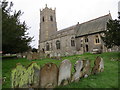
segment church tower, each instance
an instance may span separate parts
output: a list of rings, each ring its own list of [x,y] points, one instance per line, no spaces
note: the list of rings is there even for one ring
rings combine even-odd
[[[47,7],[47,4],[46,7],[42,10],[40,10],[40,27],[39,40],[39,44],[49,39],[49,35],[50,36],[57,31],[56,17],[56,10],[52,10],[52,9]]]

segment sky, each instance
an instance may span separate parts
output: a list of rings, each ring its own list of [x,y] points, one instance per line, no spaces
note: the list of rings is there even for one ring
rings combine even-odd
[[[20,10],[25,13],[20,17],[21,22],[25,21],[28,27],[30,27],[29,31],[28,29],[29,35],[30,37],[34,36],[34,41],[30,43],[33,48],[38,48],[39,32],[40,26],[39,28],[40,20],[40,9],[41,9],[45,8],[45,4],[47,4],[48,7],[54,9],[56,8],[56,17],[58,31],[59,30],[69,27],[73,25],[76,25],[78,22],[81,23],[85,22],[98,17],[103,16],[109,13],[110,12],[113,19],[117,19],[118,15],[118,3],[120,0],[8,0],[6,0],[10,2],[11,1],[14,3],[12,10]]]

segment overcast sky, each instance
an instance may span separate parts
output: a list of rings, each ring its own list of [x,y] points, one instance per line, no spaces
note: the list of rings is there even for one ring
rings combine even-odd
[[[13,10],[20,10],[25,13],[21,16],[21,21],[26,21],[26,24],[30,27],[31,27],[28,32],[31,33],[28,35],[33,36],[34,36],[34,40],[36,40],[31,43],[32,48],[33,47],[38,48],[39,33],[40,13],[40,9],[43,9],[45,6],[46,3],[48,7],[53,9],[56,8],[56,14],[57,26],[58,30],[60,30],[76,24],[77,24],[77,22],[81,23],[98,17],[108,14],[110,10],[110,14],[111,13],[113,19],[117,19],[118,15],[117,13],[118,11],[118,1],[120,1],[120,0],[6,0],[8,1],[12,1],[14,3]]]

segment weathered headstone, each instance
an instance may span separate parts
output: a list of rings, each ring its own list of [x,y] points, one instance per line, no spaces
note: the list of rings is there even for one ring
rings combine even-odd
[[[92,74],[96,74],[100,72],[103,72],[104,70],[104,63],[103,58],[102,58],[98,56],[94,62],[94,67],[92,69]]]
[[[32,60],[32,52],[28,52],[27,54],[27,58],[28,60]]]
[[[60,65],[59,70],[58,82],[58,86],[62,84],[63,85],[65,85],[69,83],[71,79],[71,73],[72,65],[70,61],[69,60],[65,60],[63,61],[62,61]]]
[[[15,67],[12,71],[11,78],[12,76],[12,88],[27,88],[28,78],[28,74],[25,72],[27,71],[25,67],[24,67],[19,63],[18,65],[17,63],[16,69]]]
[[[17,58],[22,58],[22,54],[21,53],[17,53]]]
[[[40,70],[40,66],[38,65],[34,62],[32,62],[27,68],[28,80],[29,86],[32,87],[37,88],[39,85],[39,78]]]
[[[40,71],[40,67],[34,62],[32,63],[26,68],[19,63],[18,65],[17,63],[16,69],[15,67],[12,71],[11,78],[12,76],[12,88],[24,88],[35,87],[33,86],[37,87],[39,82],[38,79],[39,81],[39,75],[38,75],[40,73],[37,73],[37,75],[36,74],[36,71]]]
[[[39,59],[39,56],[37,52],[33,52],[32,57],[33,60]]]
[[[80,78],[82,75],[81,69],[83,68],[83,61],[82,60],[78,60],[78,62],[77,60],[74,66],[75,73],[73,74],[72,79],[72,83],[73,81],[77,82],[81,79]]]
[[[57,65],[52,63],[47,63],[49,64],[46,64],[41,68],[40,73],[40,88],[52,88],[56,86],[57,86],[58,78],[58,69]]]
[[[40,59],[45,58],[45,53],[46,52],[40,51],[38,53],[38,58]]]
[[[54,57],[53,56],[52,52],[50,55],[50,58]]]
[[[90,75],[90,71],[91,67],[90,60],[83,60],[83,64],[82,73],[82,77],[88,77]]]
[[[22,57],[22,58],[26,58],[27,56],[27,52],[23,52],[25,53],[21,53]]]

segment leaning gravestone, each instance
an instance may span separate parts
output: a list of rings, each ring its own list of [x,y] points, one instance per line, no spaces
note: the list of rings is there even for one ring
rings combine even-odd
[[[90,60],[83,60],[83,65],[82,72],[82,76],[80,77],[88,77],[90,75],[90,71],[91,67]]]
[[[38,71],[40,70],[40,67],[34,62],[32,63],[26,68],[19,63],[18,65],[17,63],[16,69],[15,67],[12,71],[11,77],[12,81],[11,79],[12,83],[12,88],[24,88],[35,87],[33,86],[37,87],[39,82],[38,83],[39,77],[38,73],[39,75]]]
[[[38,63],[33,62],[27,67],[28,79],[29,86],[35,88],[39,86],[39,78],[40,70],[40,66],[36,64]]]
[[[47,63],[49,64],[46,64],[41,68],[40,73],[40,88],[52,88],[56,86],[57,86],[58,78],[58,69],[57,65],[52,63]]]
[[[92,70],[92,74],[96,74],[100,72],[103,72],[104,70],[104,63],[103,58],[102,58],[98,56],[95,61],[94,64],[94,66]]]
[[[83,61],[82,60],[78,60],[78,62],[77,60],[74,66],[75,72],[72,77],[72,83],[73,81],[78,82],[79,81],[82,74],[81,70],[83,67]]]
[[[58,86],[62,84],[63,85],[65,85],[69,83],[71,79],[71,71],[72,65],[70,61],[69,60],[65,60],[63,61],[62,61],[60,65],[59,70],[58,82]]]

